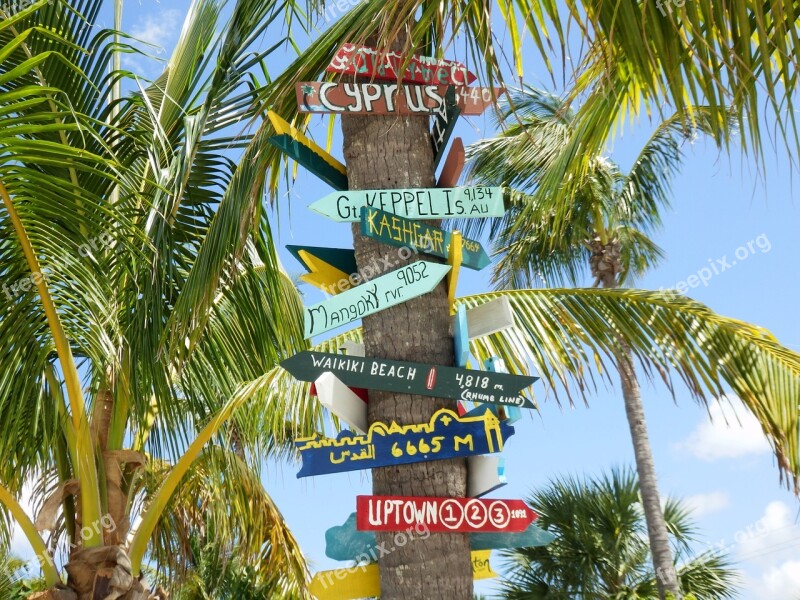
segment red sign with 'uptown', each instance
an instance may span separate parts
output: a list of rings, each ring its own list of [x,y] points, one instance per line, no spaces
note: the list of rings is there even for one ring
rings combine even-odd
[[[525,531],[539,516],[521,500],[499,500],[468,498],[405,497],[395,496],[357,496],[357,530],[362,531],[400,531],[413,527],[423,527],[432,532],[484,532],[517,533]]]

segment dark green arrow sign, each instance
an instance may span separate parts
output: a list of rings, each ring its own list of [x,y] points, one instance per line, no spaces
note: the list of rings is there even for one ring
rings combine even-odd
[[[363,235],[389,245],[400,247],[408,247],[432,255],[448,259],[452,233],[416,220],[411,220],[373,207],[361,207],[361,231]],[[479,271],[491,263],[491,259],[481,244],[476,241],[462,238],[462,266]]]
[[[536,381],[537,377],[508,374],[423,364],[309,351],[304,351],[282,362],[281,366],[300,381],[313,382],[324,372],[331,372],[347,386],[399,393],[406,393],[434,397],[533,408],[533,403],[519,393]]]

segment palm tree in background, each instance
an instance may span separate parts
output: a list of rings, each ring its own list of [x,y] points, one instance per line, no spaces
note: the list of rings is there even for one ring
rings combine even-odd
[[[540,515],[537,524],[557,537],[546,547],[520,549],[506,552],[507,574],[501,586],[501,597],[507,600],[551,599],[556,600],[589,599],[658,598],[657,576],[649,556],[644,518],[636,474],[631,469],[620,469],[592,478],[558,477],[534,492],[527,502]],[[691,547],[696,540],[696,532],[689,510],[681,501],[670,498],[665,501],[664,513],[675,558],[675,568],[683,590],[699,600],[717,600],[735,597],[740,579],[727,556],[711,552],[693,557]]]
[[[250,70],[267,73],[265,61],[272,50],[253,50],[252,42],[284,12],[273,3],[242,0],[231,4],[227,21],[221,15],[224,1],[196,0],[187,15],[175,49],[159,78],[149,83],[119,68],[122,52],[134,52],[123,35],[97,26],[101,0],[38,0],[17,11],[0,6],[0,148],[0,465],[0,501],[4,517],[12,516],[34,549],[52,598],[141,598],[149,586],[141,576],[145,557],[163,586],[178,586],[189,567],[185,549],[192,534],[213,526],[217,547],[253,567],[273,598],[304,597],[307,571],[301,550],[259,479],[261,460],[288,457],[293,435],[313,432],[321,415],[312,402],[289,404],[271,393],[271,368],[303,347],[301,301],[278,261],[260,199],[269,170],[260,152],[266,143],[249,126],[262,85]],[[19,498],[25,483],[32,483],[34,515],[23,510]],[[7,541],[11,522],[0,518],[0,535]],[[122,2],[113,4],[119,26]],[[242,417],[241,406],[260,418]]]

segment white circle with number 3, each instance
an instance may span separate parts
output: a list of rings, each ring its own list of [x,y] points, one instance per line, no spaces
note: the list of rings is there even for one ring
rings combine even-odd
[[[454,530],[460,527],[464,519],[464,512],[462,506],[455,500],[449,499],[442,503],[439,508],[439,521],[446,527]]]
[[[511,512],[508,506],[504,503],[500,501],[496,501],[491,504],[489,508],[489,517],[493,526],[499,529],[506,529],[510,523],[511,517]]]
[[[474,529],[478,529],[484,526],[488,519],[488,513],[486,505],[478,500],[475,499],[468,502],[465,507],[465,518],[468,525]]]

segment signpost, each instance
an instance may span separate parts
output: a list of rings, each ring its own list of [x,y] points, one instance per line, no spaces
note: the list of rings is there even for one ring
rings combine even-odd
[[[296,95],[299,112],[323,114],[370,115],[428,115],[445,111],[445,99],[449,86],[431,85],[407,85],[399,86],[395,83],[300,82],[296,84]],[[494,98],[503,92],[502,88],[469,88],[472,93],[452,95],[453,100],[458,106],[462,115],[469,116],[478,116],[494,103]]]
[[[533,403],[521,395],[520,391],[537,381],[537,377],[499,373],[399,361],[308,351],[303,351],[285,360],[280,365],[299,380],[310,382],[316,380],[323,372],[330,371],[346,385],[350,387],[364,388],[382,391],[505,405],[533,408]],[[336,297],[341,298],[352,291]]]
[[[360,221],[361,207],[371,207],[412,220],[426,220],[452,218],[476,218],[504,216],[505,211],[502,187],[489,187],[467,186],[469,187],[449,188],[378,190],[358,190],[329,194],[311,204],[308,208],[336,222],[349,222]]]
[[[343,525],[330,528],[326,531],[326,556],[334,560],[345,561],[358,561],[369,560],[371,556],[375,561],[379,554],[375,532],[357,531],[356,526],[356,513],[352,513]],[[472,551],[483,551],[488,550],[546,546],[554,540],[556,536],[534,525],[530,525],[527,530],[521,533],[470,533],[470,547]]]
[[[434,171],[435,171],[444,155],[444,151],[453,132],[458,118],[461,113],[461,108],[456,98],[456,88],[452,85],[445,94],[445,104],[438,112],[434,124],[432,134],[432,141],[434,153]]]
[[[448,262],[451,268],[447,275],[448,295],[448,305],[452,314],[455,301],[458,279],[460,272],[462,261],[462,236],[460,231],[453,231],[451,235],[451,244],[449,250]]]
[[[352,391],[340,381],[331,373],[325,373],[315,380],[316,391],[321,405],[327,408],[354,430],[362,434],[366,433],[368,428],[367,405],[361,397]]]
[[[324,150],[272,111],[268,111],[268,116],[278,135],[269,138],[269,142],[281,150],[298,163],[337,190],[348,190],[346,167]]]
[[[471,308],[467,312],[467,317],[469,336],[471,340],[486,336],[515,327],[515,322],[513,310],[510,301],[506,295],[481,305]]]
[[[503,457],[495,455],[472,456],[467,459],[468,466],[467,496],[477,498],[492,492],[507,484],[505,473],[505,462]]]
[[[416,251],[444,258],[449,258],[449,249],[452,243],[452,233],[417,220],[412,220],[375,208],[364,206],[360,208],[361,234],[382,243],[398,247],[407,247]],[[479,242],[462,237],[462,265],[473,270],[480,270],[491,264],[491,258]]]
[[[304,334],[307,339],[364,317],[381,311],[432,291],[450,270],[450,266],[424,261],[418,261],[386,274],[317,304],[304,308]],[[356,385],[352,387],[366,387]]]
[[[318,572],[312,579],[309,586],[309,591],[318,600],[355,600],[363,598],[375,598],[380,597],[380,585],[379,568],[376,562],[371,562],[344,569]],[[492,569],[490,563],[491,550],[473,551],[471,557],[474,581],[496,578],[497,574]]]
[[[447,188],[456,186],[465,166],[465,149],[461,137],[454,139],[436,184],[436,187],[442,187]]]
[[[335,438],[327,438],[317,435],[296,440],[295,446],[301,455],[303,464],[297,478],[451,458],[495,453],[502,451],[506,439],[515,433],[513,426],[501,423],[489,409],[481,416],[459,418],[455,412],[443,408],[434,413],[429,423],[401,426],[397,424],[372,423],[366,435],[356,435],[349,431],[343,431]]]
[[[402,81],[409,83],[448,85],[452,84],[465,86],[473,83],[477,78],[474,74],[468,71],[466,67],[458,62],[415,55],[408,59],[395,52],[382,52],[373,48],[346,43],[336,53],[326,71],[335,73],[366,76],[381,80],[396,81],[401,78],[399,73],[402,69]]]
[[[470,353],[469,340],[467,330],[467,323],[466,308],[462,305],[458,305],[454,325],[454,350],[456,367],[465,368],[469,359]]]
[[[301,280],[314,286],[329,294],[334,295],[353,287],[353,281],[358,282],[357,277],[350,277],[357,272],[354,250],[305,246],[286,246],[292,254],[310,272],[299,276]]]
[[[356,504],[357,529],[363,531],[402,531],[408,528],[420,527],[434,533],[458,532],[463,533],[484,532],[507,533],[521,533],[539,517],[521,500],[489,500],[474,498],[447,498],[392,496],[370,496],[358,495]]]

